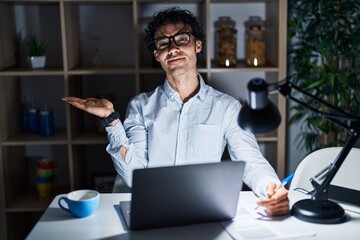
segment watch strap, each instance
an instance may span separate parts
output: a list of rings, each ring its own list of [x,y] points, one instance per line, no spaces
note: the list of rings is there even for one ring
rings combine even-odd
[[[116,111],[112,113],[112,114],[105,118],[101,120],[101,123],[103,127],[107,127],[109,124],[115,120],[120,118],[120,116],[119,112]]]

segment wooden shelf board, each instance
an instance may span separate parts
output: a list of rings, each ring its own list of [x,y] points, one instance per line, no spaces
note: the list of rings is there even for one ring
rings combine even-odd
[[[245,64],[245,61],[240,59],[240,60],[237,61],[237,65],[234,67],[218,67],[215,61],[216,60],[212,60],[211,67],[211,72],[215,73],[218,72],[260,72],[258,71],[265,72],[275,72],[279,71],[279,68],[269,63],[267,63],[263,66],[255,67],[250,67]]]
[[[255,135],[256,138],[258,142],[277,142],[278,138],[277,136],[277,132],[276,131],[269,134],[263,135]]]
[[[23,212],[41,212],[45,211],[50,204],[54,197],[60,194],[69,192],[70,187],[62,186],[55,186],[53,193],[51,194],[49,198],[45,199],[40,199],[38,196],[35,188],[27,191],[20,195],[10,203],[8,205],[6,208],[6,212],[10,213]]]
[[[65,131],[66,130],[55,129],[55,133],[54,135],[49,137],[34,133],[34,134],[22,132],[17,133],[14,135],[3,141],[2,140],[2,145],[5,146],[11,146],[32,145],[67,145],[67,135]]]
[[[135,74],[135,67],[128,66],[124,67],[116,67],[108,66],[104,66],[102,67],[77,67],[72,69],[68,71],[69,75],[85,75],[104,74]]]
[[[0,70],[0,76],[48,76],[57,75],[61,76],[64,75],[64,72],[62,68],[61,67],[57,68],[49,68],[37,69],[33,69],[26,67],[11,67],[6,69]]]

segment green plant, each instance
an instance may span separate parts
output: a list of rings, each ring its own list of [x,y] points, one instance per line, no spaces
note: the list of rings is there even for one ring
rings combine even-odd
[[[356,0],[290,0],[288,12],[288,36],[289,44],[288,65],[289,72],[297,73],[297,85],[309,92],[347,112],[360,116],[360,2]],[[342,146],[348,135],[347,130],[340,126],[310,111],[299,105],[295,105],[291,110],[290,124],[297,122],[302,122],[300,130],[299,141],[309,151],[328,146]],[[316,107],[324,111],[329,111],[325,107],[317,103]],[[304,97],[303,100],[314,106],[310,99]]]
[[[26,39],[25,44],[26,49],[28,56],[44,56],[47,50],[47,45],[44,41],[38,40],[35,36],[31,36]]]

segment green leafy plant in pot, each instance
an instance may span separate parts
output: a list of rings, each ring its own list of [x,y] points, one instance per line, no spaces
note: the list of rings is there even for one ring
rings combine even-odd
[[[46,54],[47,49],[47,45],[45,42],[38,39],[34,36],[29,36],[25,41],[25,45],[29,60],[30,63],[32,68],[42,68],[45,66],[46,58],[45,54]]]
[[[289,49],[288,56],[289,72],[297,73],[297,85],[320,98],[344,111],[359,116],[360,112],[360,2],[356,0],[331,0],[321,1],[293,0],[289,2],[288,17],[288,45]],[[291,108],[291,115],[289,123],[301,122],[300,134],[297,139],[310,152],[320,148],[332,146],[342,146],[348,135],[347,130],[317,114],[313,113],[300,105],[296,105]],[[327,107],[319,104],[315,106],[321,111],[328,111]],[[311,99],[304,97],[303,100],[314,106]]]

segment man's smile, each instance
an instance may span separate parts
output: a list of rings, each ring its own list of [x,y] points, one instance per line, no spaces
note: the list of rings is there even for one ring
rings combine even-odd
[[[177,63],[185,59],[183,56],[175,56],[177,57],[172,57],[168,59],[167,58],[167,63],[170,64]]]

